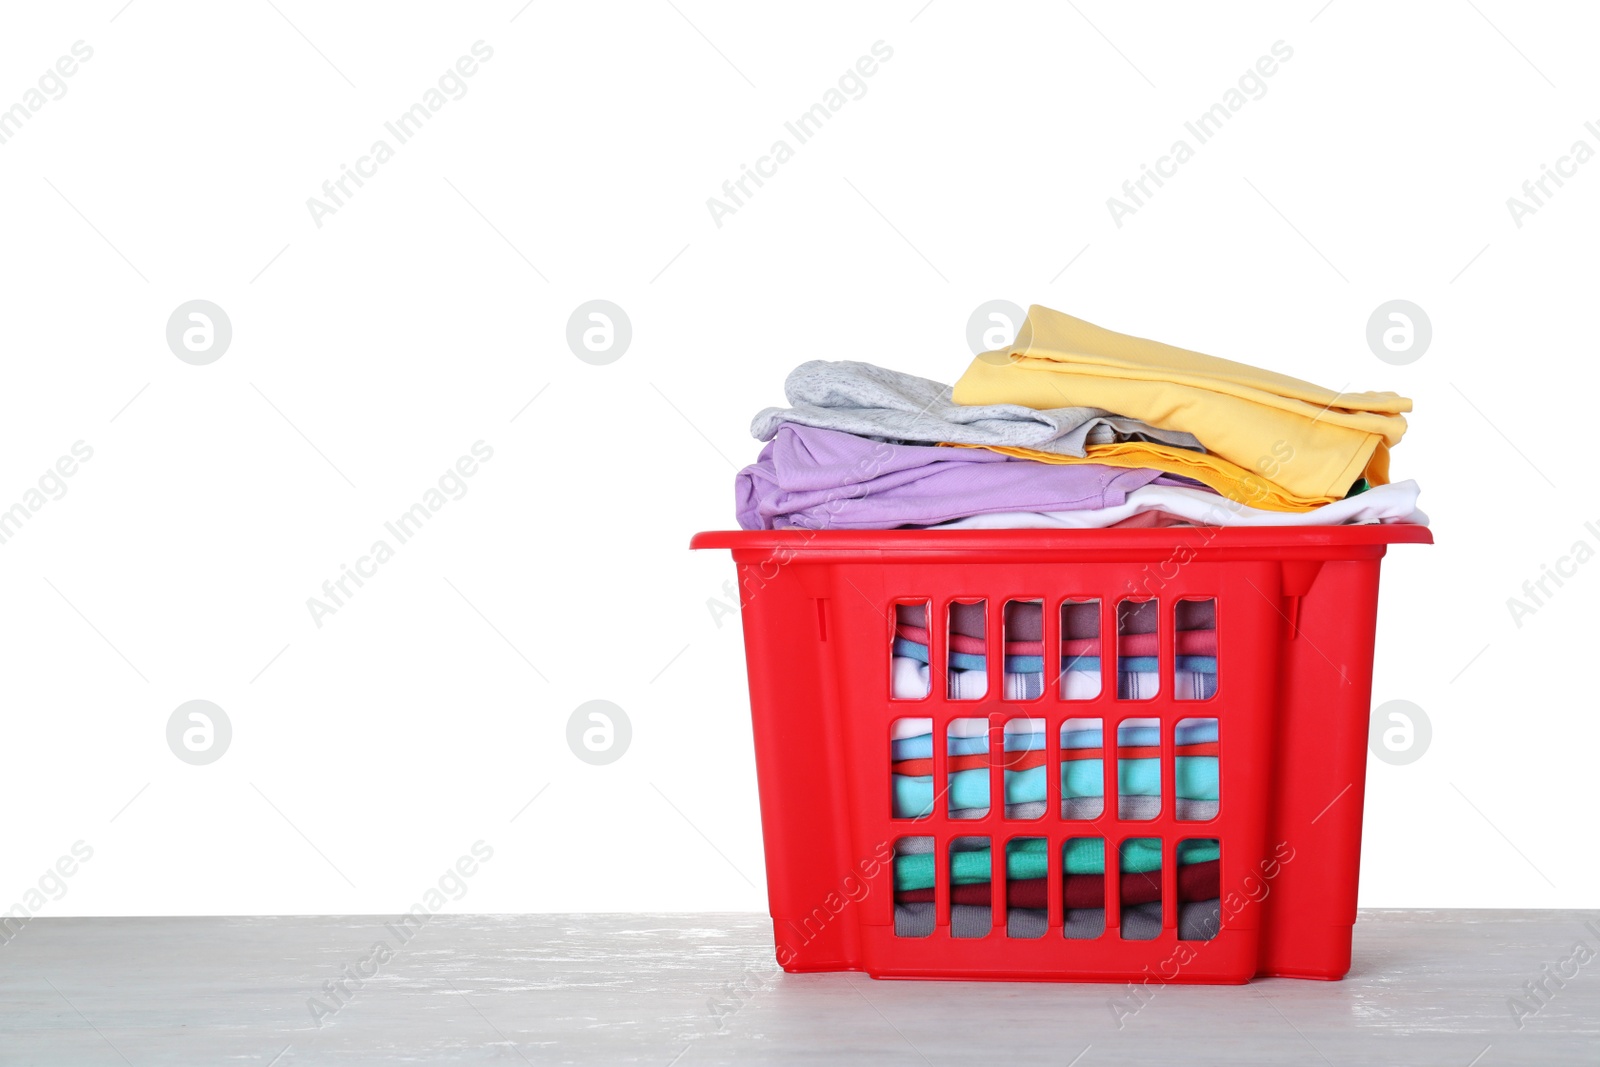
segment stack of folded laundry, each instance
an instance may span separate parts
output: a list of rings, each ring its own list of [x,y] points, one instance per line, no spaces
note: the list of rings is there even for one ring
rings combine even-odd
[[[921,818],[933,813],[936,797],[942,796],[951,819],[981,818],[990,812],[988,719],[955,720],[946,739],[948,781],[943,789],[936,788],[933,776],[931,719],[897,719],[892,734],[892,806],[894,818]],[[1118,819],[1149,820],[1160,814],[1159,731],[1157,720],[1128,719],[1119,726],[1117,744]],[[1187,719],[1177,730],[1175,761],[1177,819],[1200,822],[1216,816],[1218,797],[1217,736],[1216,719]],[[1007,723],[1004,736],[1003,785],[1006,819],[1038,819],[1045,813],[1045,724],[1041,718],[1017,718]],[[1076,720],[1091,724],[1062,730],[1060,775],[1063,819],[1094,819],[1103,812],[1103,732],[1098,720]]]
[[[936,801],[944,804],[951,819],[976,819],[990,814],[989,722],[985,717],[953,720],[945,741],[947,781],[939,787],[934,780],[932,719],[903,717],[892,725],[892,817],[911,820],[932,815]],[[1159,719],[1128,719],[1118,727],[1116,752],[1117,818],[1148,821],[1161,813]],[[1006,722],[1001,760],[1005,819],[1036,820],[1046,815],[1046,724],[1041,718],[1016,718]],[[1175,818],[1203,822],[1217,816],[1219,793],[1216,718],[1190,718],[1177,725],[1175,743]],[[1059,772],[1062,820],[1092,820],[1104,813],[1104,741],[1101,720],[1068,720],[1061,732]],[[1160,846],[1156,839],[1135,839],[1124,847],[1120,862],[1123,938],[1153,937],[1160,926]],[[1067,936],[1097,936],[1104,927],[1104,867],[1099,838],[1076,839],[1063,856]],[[1180,931],[1214,929],[1218,904],[1217,841],[1191,838],[1177,851],[1180,936],[1195,940],[1212,935]],[[929,838],[901,838],[894,863],[896,929],[903,936],[925,936],[932,926],[933,863]],[[1022,852],[1008,852],[1007,893],[1010,936],[1038,936],[1025,930],[1044,930],[1046,884],[1044,838],[1012,841]],[[952,905],[983,910],[959,913],[958,928],[989,930],[989,839],[957,838],[952,846]]]
[[[1426,524],[1415,482],[1389,483],[1389,449],[1402,438],[1411,401],[1392,393],[1340,393],[1268,371],[1116,333],[1035,305],[1012,345],[977,357],[954,387],[865,363],[812,361],[795,368],[786,381],[787,408],[766,408],[752,422],[753,435],[768,444],[736,478],[737,520],[745,528],[822,530],[1324,525],[1373,522]],[[1209,940],[1220,930],[1219,840],[1214,837],[1131,837],[1108,852],[1100,826],[1111,793],[1117,821],[1172,819],[1202,824],[1219,816],[1218,717],[1201,708],[1170,726],[1170,794],[1163,795],[1163,718],[1104,718],[1106,704],[1021,708],[999,727],[994,701],[1095,701],[1114,678],[1116,700],[1145,700],[1161,693],[1160,655],[1167,650],[1172,699],[1204,701],[1219,693],[1216,600],[1180,598],[1168,616],[1176,632],[1158,633],[1158,600],[1127,598],[1114,605],[1068,600],[1048,628],[1043,600],[1009,600],[995,617],[1004,633],[990,634],[988,603],[955,600],[940,619],[928,601],[895,603],[888,642],[890,698],[924,701],[940,683],[947,701],[977,701],[969,718],[900,717],[891,725],[891,815],[895,819],[989,820],[1000,788],[1006,837],[947,836],[948,857],[937,863],[935,838],[904,824],[893,862],[894,931],[902,937],[930,936],[936,928],[936,872],[945,871],[951,937],[983,937],[991,931],[997,904],[1009,937],[1045,936],[1051,876],[1059,879],[1065,937],[1098,938],[1114,904],[1124,939],[1156,938],[1166,915],[1182,939]],[[1163,856],[1173,863],[1174,900],[1163,901]],[[1082,821],[1084,836],[1061,837],[1057,819]],[[1004,840],[1003,872],[994,867],[990,850]],[[992,676],[989,656],[1003,657]]]
[[[1176,699],[1207,699],[1215,693],[1217,672],[1214,600],[1182,600],[1176,606],[1177,634]],[[1013,601],[1005,603],[1004,700],[1032,700],[1044,695],[1043,601]],[[1129,601],[1118,617],[1117,667],[1119,699],[1142,699],[1157,694],[1157,601]],[[1101,674],[1098,602],[1068,603],[1063,613],[1060,684],[1062,700],[1088,700],[1100,695]],[[957,602],[950,606],[948,700],[977,700],[987,696],[984,604]],[[898,604],[891,662],[892,698],[921,700],[930,694],[930,647],[925,604]]]
[[[1410,400],[1388,392],[1345,393],[1233,362],[1102,329],[1064,314],[1034,305],[1012,346],[978,356],[954,387],[862,362],[807,361],[789,374],[784,387],[790,407],[764,409],[752,421],[752,434],[769,444],[736,478],[736,515],[743,529],[884,529],[902,527],[1085,527],[1191,525],[1294,525],[1428,521],[1417,507],[1416,482],[1388,483],[1389,450],[1404,434]]]
[[[1117,896],[1121,915],[1120,936],[1128,940],[1149,940],[1159,936],[1162,927],[1161,844],[1155,837],[1125,840],[1117,864]],[[1097,938],[1105,931],[1105,846],[1101,838],[1070,838],[1062,851],[1063,919],[1064,937],[1081,939]],[[1215,840],[1189,839],[1177,847],[1178,937],[1184,940],[1210,940],[1220,928],[1219,847]],[[1045,838],[1013,838],[1006,847],[1006,936],[1021,938],[1043,937],[1047,929],[1047,869],[1050,859]],[[991,853],[988,837],[954,838],[950,858],[951,935],[958,938],[987,936],[991,931]],[[934,871],[931,838],[903,838],[895,859],[895,934],[904,937],[929,937],[935,926]]]

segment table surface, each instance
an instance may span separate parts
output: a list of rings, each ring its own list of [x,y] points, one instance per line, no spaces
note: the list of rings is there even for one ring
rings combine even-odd
[[[697,1065],[714,1063],[987,1064],[1013,1061],[1089,1067],[1144,1064],[1401,1065],[1600,1064],[1600,911],[1377,911],[1364,911],[1356,928],[1353,972],[1340,983],[1269,979],[1232,987],[1159,987],[1141,1004],[1123,986],[875,981],[858,974],[785,975],[773,963],[770,922],[754,913],[437,916],[409,931],[385,917],[280,917],[31,919],[0,946],[0,1064],[82,1065],[528,1063]]]

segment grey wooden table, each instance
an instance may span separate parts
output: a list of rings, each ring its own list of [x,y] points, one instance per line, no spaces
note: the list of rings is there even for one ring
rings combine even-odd
[[[1370,911],[1357,926],[1354,969],[1343,983],[1263,980],[1241,987],[1163,987],[1133,1012],[1117,987],[1050,984],[876,982],[857,974],[786,976],[774,968],[768,920],[755,914],[438,916],[413,931],[397,930],[392,919],[356,917],[262,918],[33,919],[0,945],[0,1064],[94,1065],[487,1063],[538,1064],[871,1063],[875,1065],[1045,1063],[1083,1067],[1118,1064],[1400,1065],[1600,1064],[1600,954],[1600,923],[1600,911]]]

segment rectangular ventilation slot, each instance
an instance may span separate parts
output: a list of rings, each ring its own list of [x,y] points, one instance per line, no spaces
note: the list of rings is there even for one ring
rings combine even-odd
[[[1007,721],[1004,728],[1003,771],[1003,788],[1005,799],[1005,818],[1023,820],[1043,818],[1047,807],[1047,784],[1045,719],[1040,718],[1015,718]]]
[[[930,836],[897,838],[894,848],[893,873],[894,895],[894,930],[897,937],[930,937],[935,927],[935,873],[934,838]]]
[[[1156,718],[1135,718],[1123,720],[1118,726],[1117,740],[1118,819],[1144,821],[1157,818],[1162,812],[1162,780],[1160,750],[1160,720]]]
[[[952,719],[947,729],[947,778],[945,790],[948,816],[953,819],[976,819],[988,816],[990,809],[989,721],[983,718]]]
[[[1103,720],[1099,718],[1071,718],[1064,721],[1060,731],[1061,771],[1061,818],[1071,820],[1096,819],[1104,813],[1104,787]]]
[[[1097,599],[1068,600],[1061,604],[1059,691],[1061,700],[1089,700],[1098,697],[1102,691],[1101,651],[1101,602]]]
[[[1191,718],[1179,719],[1175,729],[1175,743],[1176,819],[1186,821],[1205,821],[1217,817],[1220,799],[1220,760],[1218,722],[1216,718]]]
[[[1102,936],[1106,929],[1106,899],[1105,841],[1097,837],[1068,838],[1063,844],[1063,936],[1069,939],[1093,939]]]
[[[1160,693],[1160,674],[1158,668],[1158,653],[1160,636],[1158,624],[1159,602],[1154,599],[1123,599],[1117,603],[1117,644],[1118,698],[1125,700],[1149,700]]]
[[[988,935],[992,928],[992,873],[990,839],[986,837],[960,837],[952,840],[950,846],[951,911],[950,916],[951,936],[958,938],[980,938]]]
[[[1157,938],[1162,931],[1161,866],[1162,842],[1158,837],[1126,839],[1121,845],[1119,886],[1121,919],[1121,937],[1125,940],[1151,940]]]
[[[1042,632],[1043,618],[1043,600],[1007,600],[1003,613],[1003,636],[1005,653],[1003,698],[1007,700],[1035,700],[1044,696],[1045,662]]]
[[[1176,604],[1176,650],[1174,696],[1180,700],[1205,700],[1214,696],[1218,688],[1217,615],[1215,598],[1180,599]]]
[[[1048,842],[1044,837],[1011,838],[1006,844],[1006,870],[1005,874],[1007,915],[1006,931],[1008,937],[1033,939],[1045,937],[1048,914],[1048,881],[1047,866],[1049,857]]]
[[[894,624],[891,639],[890,679],[892,700],[921,700],[930,696],[930,644],[928,628],[929,603],[926,599],[898,601],[894,606]]]
[[[948,657],[948,699],[958,701],[973,701],[983,699],[988,693],[988,665],[986,635],[986,599],[954,601],[949,605],[947,639]]]
[[[891,722],[891,817],[897,819],[924,818],[932,814],[933,778],[933,747],[932,720],[928,718],[900,718]]]
[[[1187,839],[1177,845],[1178,936],[1180,940],[1210,940],[1218,935],[1221,924],[1220,891],[1220,852],[1218,839]],[[1250,899],[1258,901],[1265,896],[1266,884],[1258,875],[1252,874],[1246,877],[1243,887]]]

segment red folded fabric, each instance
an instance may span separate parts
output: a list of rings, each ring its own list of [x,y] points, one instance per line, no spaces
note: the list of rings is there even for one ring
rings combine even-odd
[[[1216,630],[1179,630],[1177,634],[1177,654],[1215,656],[1216,652]],[[1159,655],[1158,635],[1154,633],[1126,633],[1119,638],[1118,646],[1120,654],[1125,657]],[[1063,654],[1067,656],[1100,656],[1101,644],[1098,637],[1068,639],[1063,644]]]
[[[1201,862],[1178,867],[1178,898],[1181,903],[1220,897],[1219,860]],[[1100,874],[1066,875],[1063,880],[1064,906],[1069,909],[1105,907],[1104,876]],[[1160,900],[1162,874],[1158,871],[1122,874],[1120,880],[1122,906],[1147,903]],[[1046,908],[1047,878],[1011,880],[1007,885],[1007,904],[1015,908]],[[952,886],[952,904],[984,906],[991,904],[991,889],[988,883]],[[934,890],[930,888],[900,891],[894,895],[897,903],[933,902]]]
[[[988,654],[985,639],[952,632],[949,636],[948,646],[952,651],[982,656]],[[1043,655],[1043,645],[1041,641],[1008,641],[1006,645],[1006,655]],[[925,628],[906,625],[899,625],[896,630],[897,636],[926,646],[930,644],[930,634]]]

